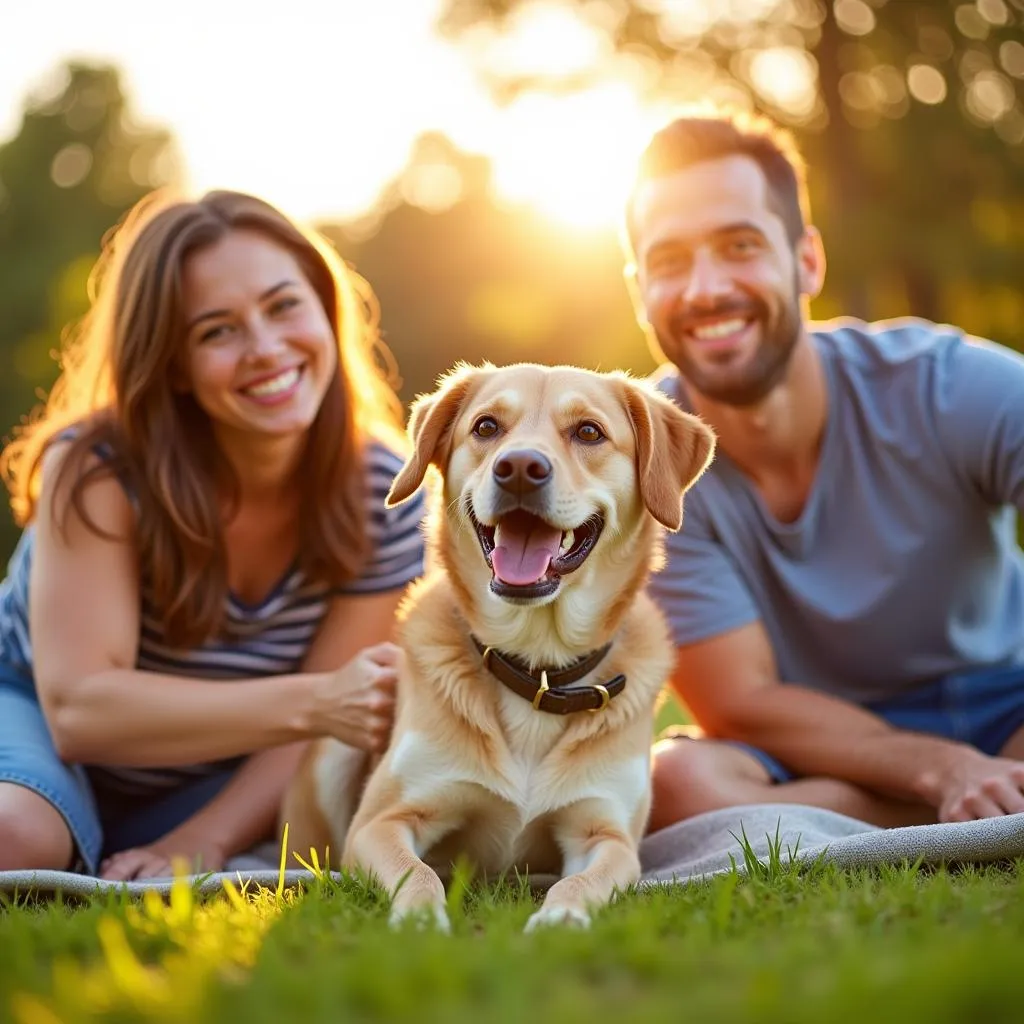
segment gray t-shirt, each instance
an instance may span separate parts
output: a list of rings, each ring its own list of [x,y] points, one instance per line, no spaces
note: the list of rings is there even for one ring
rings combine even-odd
[[[739,468],[722,452],[687,495],[683,529],[667,538],[667,565],[652,581],[652,593],[668,617],[677,643],[683,646],[761,620],[773,646],[780,679],[860,702],[892,696],[939,676],[988,665],[1024,662],[1024,557],[1016,541],[1016,510],[1024,511],[1024,358],[1012,351],[920,320],[903,320],[874,324],[842,319],[818,326],[811,335],[823,358],[829,393],[828,417],[817,476],[801,516],[790,525],[776,521]],[[659,387],[686,407],[674,366],[658,374]]]

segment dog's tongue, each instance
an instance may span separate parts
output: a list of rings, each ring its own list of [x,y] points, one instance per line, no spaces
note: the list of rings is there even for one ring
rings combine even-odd
[[[497,579],[511,585],[528,585],[539,581],[545,574],[551,561],[557,554],[561,541],[562,531],[549,525],[537,517],[524,517],[513,514],[505,518],[497,527],[495,537],[496,545],[491,555],[492,568]]]

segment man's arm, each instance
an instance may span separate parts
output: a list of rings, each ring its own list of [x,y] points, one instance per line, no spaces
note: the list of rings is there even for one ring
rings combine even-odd
[[[967,745],[894,728],[877,716],[849,702],[779,680],[770,643],[761,623],[754,622],[714,637],[680,647],[672,687],[710,738],[739,740],[766,751],[802,775],[836,777],[888,796],[935,806],[941,820],[960,820],[1024,810],[1024,763],[986,756]]]

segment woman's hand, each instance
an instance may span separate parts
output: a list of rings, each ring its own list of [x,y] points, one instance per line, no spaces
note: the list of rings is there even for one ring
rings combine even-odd
[[[321,734],[330,735],[353,747],[376,753],[386,749],[394,720],[396,687],[401,655],[400,649],[392,643],[384,642],[361,650],[339,670],[324,674],[314,693],[315,710],[314,715],[315,730]]]
[[[118,852],[107,858],[100,864],[100,878],[121,881],[174,876],[175,861],[185,860],[189,873],[199,873],[222,870],[227,857],[223,848],[213,839],[190,833],[183,828],[173,831],[151,844]]]

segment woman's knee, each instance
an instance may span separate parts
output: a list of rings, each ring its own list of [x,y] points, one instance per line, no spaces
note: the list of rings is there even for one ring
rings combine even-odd
[[[0,783],[0,870],[64,870],[70,866],[74,851],[74,844],[68,827],[60,813],[45,799],[32,791],[12,783]]]

